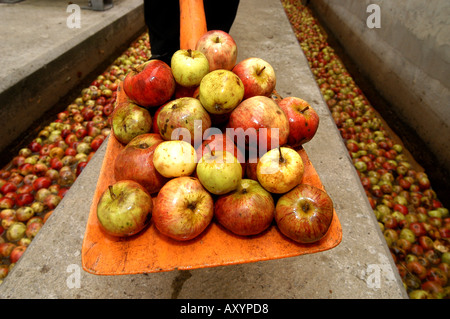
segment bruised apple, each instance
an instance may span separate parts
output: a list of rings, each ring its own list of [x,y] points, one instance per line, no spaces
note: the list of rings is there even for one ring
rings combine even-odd
[[[132,68],[123,81],[123,90],[128,97],[137,104],[146,108],[159,106],[170,100],[175,91],[176,83],[172,73],[171,67],[163,61],[155,59],[156,60],[150,60]]]
[[[199,100],[191,97],[185,97],[173,100],[165,104],[163,108],[158,112],[157,121],[158,130],[163,139],[168,140],[178,140],[181,136],[183,140],[188,141],[193,145],[200,144],[204,131],[211,127],[211,120],[209,115],[202,105]]]
[[[174,178],[167,182],[159,192],[155,202],[155,207],[153,211],[153,221],[159,232],[175,240],[181,241],[185,241],[193,239],[202,233],[210,223],[214,214],[214,203],[211,195],[204,188],[197,178],[188,176]]]
[[[238,235],[245,236],[256,235],[262,232],[268,228],[274,219],[275,204],[271,194],[262,187],[257,181],[250,179],[242,179],[236,190],[224,195],[219,196],[215,203],[215,208],[214,213],[218,222],[227,229]]]
[[[112,131],[117,140],[123,144],[127,144],[129,142],[135,137],[141,134],[148,133],[152,130],[152,119],[148,110],[130,101],[127,101],[118,105],[112,114],[111,120],[112,122]]]
[[[108,234],[112,236],[123,237],[134,235],[143,230],[150,220],[152,215],[153,204],[151,196],[144,187],[134,181],[128,180],[123,180],[110,185],[103,193],[100,198],[97,207],[97,217],[101,228]]]
[[[275,220],[279,229],[284,235],[293,240],[300,243],[312,243],[320,240],[325,236],[331,224],[333,216],[333,202],[326,192],[314,186],[306,184],[300,184],[289,192],[283,195],[278,199],[275,210]]]
[[[146,188],[149,193],[152,194],[158,191],[166,183],[168,179],[160,174],[155,168],[153,162],[154,149],[162,142],[164,141],[159,134],[153,133],[148,133],[137,136],[126,145],[116,156],[114,164],[114,176],[116,180],[133,180],[139,183]]]
[[[199,99],[204,108],[211,114],[223,114],[231,112],[242,101],[244,94],[244,87],[242,82],[238,76],[229,70],[219,69],[211,72],[204,76],[199,86]]]

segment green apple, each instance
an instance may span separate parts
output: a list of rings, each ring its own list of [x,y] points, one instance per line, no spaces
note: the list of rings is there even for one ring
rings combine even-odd
[[[125,102],[118,104],[115,110],[112,114],[112,131],[117,140],[125,145],[132,140],[132,139],[140,134],[149,133],[152,127],[152,119],[148,110],[128,100]]]
[[[195,149],[191,144],[183,140],[173,140],[169,141],[165,141],[161,143],[155,148],[153,156],[153,163],[156,170],[163,176],[169,178],[191,175],[195,170],[197,165],[197,157]]]
[[[199,86],[199,99],[205,109],[212,114],[223,114],[230,113],[242,100],[244,96],[244,86],[240,78],[234,73],[228,70],[221,69],[219,70],[215,70],[204,76]]]
[[[185,49],[180,49],[173,54],[171,60],[171,67],[174,78],[176,82],[180,85],[184,87],[194,87],[199,85],[202,79],[209,71],[209,63],[207,57],[201,52],[197,50]]]
[[[97,217],[101,227],[109,235],[121,237],[130,236],[140,232],[147,225],[151,218],[152,214],[153,204],[151,196],[142,185],[134,181],[128,180],[122,180],[111,185],[104,191],[99,200],[97,207]]]
[[[196,171],[198,178],[204,187],[211,193],[218,195],[224,194],[234,190],[239,186],[242,178],[242,166],[234,155],[227,151],[214,151],[205,154],[200,160],[197,165]]]

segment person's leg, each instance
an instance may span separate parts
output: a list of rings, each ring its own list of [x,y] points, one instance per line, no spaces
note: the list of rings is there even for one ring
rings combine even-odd
[[[207,25],[207,30],[221,30],[229,33],[232,25],[235,19],[239,4],[239,0],[226,0],[222,1],[216,0],[204,0],[204,6],[205,14]]]
[[[180,21],[179,0],[144,0],[144,10],[145,20],[148,30],[152,56],[152,59],[159,59],[170,65],[170,60],[174,52],[180,48],[180,44],[179,40],[180,36]]]

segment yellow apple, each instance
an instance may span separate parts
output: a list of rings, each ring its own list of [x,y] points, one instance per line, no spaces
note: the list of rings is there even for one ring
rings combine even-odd
[[[181,140],[174,140],[170,141],[165,141],[161,143],[155,148],[153,158],[153,163],[156,170],[165,177],[170,178],[190,175],[195,171],[197,163],[197,156],[194,147],[188,142]]]
[[[261,185],[267,190],[272,193],[286,193],[294,187],[301,183],[304,172],[304,165],[300,154],[294,149],[286,147],[281,147],[272,149],[263,155],[258,162],[256,170],[257,178]]]
[[[204,187],[210,192],[217,195],[225,194],[236,189],[240,184],[242,177],[242,166],[234,155],[227,151],[214,151],[205,154],[200,160],[197,166],[196,171],[198,178]]]

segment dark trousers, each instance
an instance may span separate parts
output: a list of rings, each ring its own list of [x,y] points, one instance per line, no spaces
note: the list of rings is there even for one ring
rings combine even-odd
[[[144,9],[145,21],[148,29],[150,41],[152,56],[162,60],[169,64],[171,56],[180,48],[180,17],[179,0],[144,0]],[[221,30],[228,33],[234,21],[239,4],[239,0],[204,0],[204,7],[207,26],[207,30]]]

